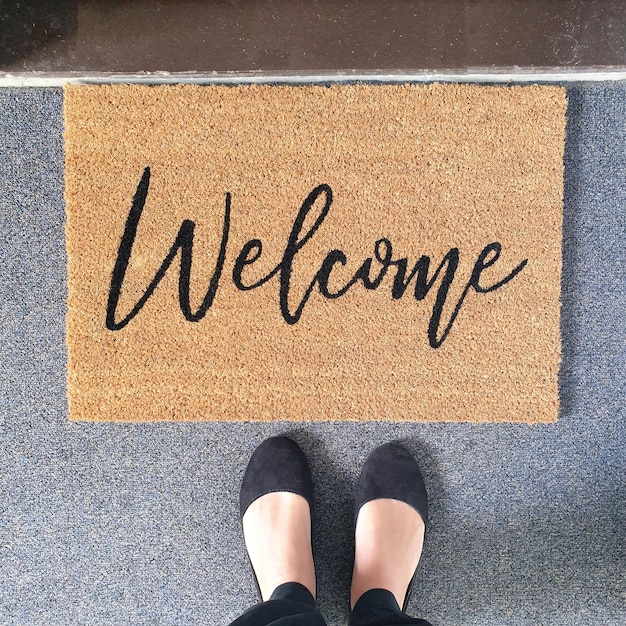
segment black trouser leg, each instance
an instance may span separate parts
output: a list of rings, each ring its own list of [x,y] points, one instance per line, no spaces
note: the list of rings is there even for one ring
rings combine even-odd
[[[406,625],[425,626],[431,626],[429,622],[423,619],[413,618],[402,612],[394,596],[390,591],[382,589],[373,589],[366,592],[359,598],[352,611],[350,617],[350,626],[402,626]]]
[[[252,607],[229,626],[327,626],[309,590],[299,583],[286,583],[276,588],[269,600]],[[392,593],[382,589],[374,589],[363,594],[356,604],[350,616],[350,626],[432,626],[429,622],[423,619],[413,618],[402,612]]]
[[[268,601],[260,603],[247,611],[229,626],[270,626],[276,624],[280,626],[326,626],[326,622],[321,615],[313,597],[308,589],[299,583],[292,582],[283,584],[277,587]]]

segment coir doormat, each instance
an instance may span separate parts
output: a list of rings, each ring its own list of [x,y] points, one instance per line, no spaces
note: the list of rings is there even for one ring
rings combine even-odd
[[[67,238],[69,285],[67,324],[70,419],[118,421],[204,420],[338,420],[551,422],[558,416],[559,315],[563,166],[566,99],[564,89],[546,86],[433,85],[257,86],[69,86],[65,89]]]

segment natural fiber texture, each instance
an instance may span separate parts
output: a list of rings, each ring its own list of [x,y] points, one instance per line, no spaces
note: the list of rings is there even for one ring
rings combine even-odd
[[[70,419],[78,420],[384,420],[554,421],[558,415],[559,314],[565,91],[554,87],[489,87],[448,85],[362,86],[322,87],[69,86],[65,89],[67,238],[69,263],[68,330]],[[171,250],[172,263],[143,307],[130,317]],[[318,196],[305,217],[306,199],[316,188]],[[184,276],[190,273],[189,303]],[[355,277],[345,295],[337,296]]]

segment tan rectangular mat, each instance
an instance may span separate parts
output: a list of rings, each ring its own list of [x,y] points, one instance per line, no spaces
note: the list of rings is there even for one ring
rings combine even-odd
[[[67,325],[69,403],[71,420],[363,420],[551,422],[558,418],[559,314],[563,169],[566,98],[564,88],[548,87],[436,85],[250,86],[69,86],[65,88],[67,238],[69,285]]]

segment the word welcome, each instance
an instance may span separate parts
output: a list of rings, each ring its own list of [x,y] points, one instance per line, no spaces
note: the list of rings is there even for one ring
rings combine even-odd
[[[280,311],[286,323],[297,324],[311,295],[317,289],[322,296],[330,300],[340,298],[359,282],[367,290],[376,290],[392,267],[395,271],[391,292],[392,299],[401,299],[414,279],[413,293],[415,300],[420,301],[425,298],[441,275],[428,327],[428,340],[432,348],[439,348],[447,337],[469,292],[486,293],[499,289],[520,273],[527,263],[528,259],[522,261],[502,279],[488,286],[481,284],[481,273],[498,262],[501,251],[501,243],[493,242],[485,246],[476,259],[472,272],[446,324],[441,330],[443,309],[459,264],[460,254],[458,247],[450,248],[430,277],[431,259],[423,254],[409,271],[408,258],[394,259],[391,241],[383,237],[375,242],[373,256],[365,259],[348,282],[341,288],[331,291],[329,287],[329,278],[336,265],[347,266],[348,260],[343,251],[336,248],[329,251],[311,280],[297,306],[290,306],[290,289],[294,259],[321,226],[329,212],[333,201],[333,192],[329,185],[322,184],[313,189],[301,205],[288,238],[281,261],[266,276],[252,282],[246,282],[244,278],[245,270],[259,260],[263,252],[262,240],[256,239],[249,240],[239,252],[232,270],[232,281],[240,291],[249,291],[260,287],[276,276],[278,281]],[[202,320],[215,299],[224,267],[228,243],[231,215],[232,194],[226,193],[221,241],[214,271],[203,300],[196,311],[191,310],[190,289],[193,243],[195,224],[191,219],[183,221],[174,242],[151,283],[129,313],[119,321],[115,321],[117,309],[139,223],[147,198],[150,182],[150,168],[146,167],[137,188],[120,243],[112,275],[106,311],[106,327],[113,332],[122,329],[136,316],[151,296],[181,249],[178,287],[180,308],[186,320],[196,322]],[[320,204],[318,198],[323,201],[313,225],[303,234],[304,222],[311,211]]]

